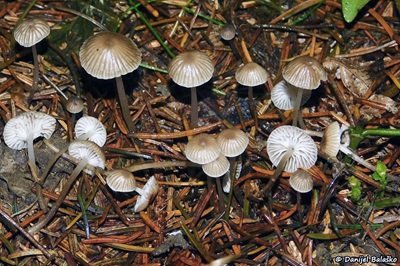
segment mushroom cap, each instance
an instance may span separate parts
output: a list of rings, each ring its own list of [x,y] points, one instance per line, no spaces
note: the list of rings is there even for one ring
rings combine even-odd
[[[300,56],[288,63],[283,69],[282,74],[283,78],[290,84],[296,87],[307,90],[313,90],[319,87],[321,80],[326,82],[327,78],[327,74],[322,65],[315,59],[311,57],[307,56]]]
[[[27,141],[31,133],[32,135],[32,139],[35,139],[39,137],[43,137],[49,139],[55,130],[56,123],[56,119],[51,116],[44,113],[31,111],[23,113],[13,118],[8,121],[4,128],[3,135],[4,140],[7,146],[13,149],[19,150],[27,148]]]
[[[224,40],[229,41],[235,38],[236,32],[236,31],[233,25],[231,24],[227,24],[221,29],[220,34],[221,38]]]
[[[90,166],[97,167],[103,169],[105,168],[105,156],[101,149],[98,145],[93,142],[84,140],[79,140],[71,142],[68,148],[68,153],[73,157],[78,160],[87,160],[87,164],[92,165]]]
[[[50,28],[46,21],[39,19],[29,19],[24,21],[20,24],[14,29],[14,37],[17,42],[22,46],[26,47],[30,47],[36,44],[45,38],[50,34]]]
[[[203,170],[208,176],[216,178],[221,176],[228,172],[229,168],[230,168],[230,164],[228,160],[224,155],[220,155],[217,159],[207,164],[202,165],[202,168]]]
[[[283,110],[290,110],[294,108],[295,101],[297,96],[297,88],[293,86],[291,86],[284,80],[282,80],[274,86],[271,92],[271,99],[275,106],[280,109]],[[305,104],[311,96],[311,91],[309,90],[304,90],[302,96],[301,105]]]
[[[269,76],[268,72],[261,66],[258,64],[253,62],[249,62],[238,69],[235,74],[235,78],[238,83],[244,86],[248,86],[252,87],[264,84],[267,80]]]
[[[300,169],[292,173],[292,174],[289,179],[289,183],[292,188],[296,191],[302,193],[307,193],[311,191],[313,187],[313,180],[311,176],[308,172],[301,169]]]
[[[235,128],[229,128],[231,129],[226,129],[221,132],[218,136],[217,138],[217,142],[221,150],[222,154],[228,157],[235,157],[243,153],[247,147],[249,142],[249,138],[248,137],[242,130]]]
[[[157,181],[154,176],[150,177],[150,178],[142,189],[144,193],[144,194],[139,196],[134,207],[134,212],[138,212],[142,211],[146,209],[150,202],[156,195],[159,189],[159,186]]]
[[[122,34],[111,32],[101,32],[88,38],[81,47],[79,53],[81,64],[87,73],[99,79],[110,79],[121,76],[136,70],[141,62],[141,52],[133,41]]]
[[[88,137],[87,139],[95,143],[99,146],[101,147],[105,145],[107,135],[106,130],[103,124],[96,118],[88,116],[86,116],[81,118],[76,122],[75,129],[74,128],[76,138],[82,141],[84,136]]]
[[[288,172],[295,172],[299,168],[307,169],[311,167],[316,163],[317,157],[317,147],[313,139],[299,128],[285,125],[286,126],[281,126],[272,131],[267,141],[267,152],[272,163],[277,166],[284,155],[288,150],[292,150],[293,154],[288,160],[285,166],[284,170]]]
[[[195,163],[200,164],[206,164],[211,162],[217,159],[221,152],[216,140],[210,135],[202,133],[196,136],[191,139],[188,143],[185,150],[185,154],[188,160]]]
[[[83,100],[79,97],[75,96],[70,96],[72,97],[69,97],[67,102],[66,103],[66,108],[69,113],[74,114],[80,113],[83,109],[84,108],[84,104]]]
[[[114,191],[121,192],[130,192],[134,191],[137,187],[136,185],[136,181],[132,173],[124,169],[119,169],[108,172],[106,179],[106,182],[109,187]]]
[[[170,62],[168,69],[169,75],[174,82],[180,86],[188,88],[196,87],[201,85],[207,82],[212,78],[214,70],[213,64],[210,58],[205,53],[197,51],[188,51],[190,52],[185,52],[178,55]]]
[[[335,121],[326,127],[321,141],[320,146],[321,151],[331,157],[336,157],[339,151],[341,143],[340,142],[340,138],[341,132],[340,128],[339,123]]]

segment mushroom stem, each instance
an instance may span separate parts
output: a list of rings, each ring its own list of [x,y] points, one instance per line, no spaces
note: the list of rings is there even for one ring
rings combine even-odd
[[[362,165],[370,170],[374,172],[376,171],[376,167],[371,164],[355,153],[347,147],[343,145],[341,145],[339,149],[345,154],[351,158],[353,160]]]
[[[192,87],[191,90],[191,126],[192,128],[196,128],[198,125],[198,104],[197,95],[197,91],[196,87]]]
[[[40,221],[35,225],[31,228],[29,229],[29,233],[33,233],[32,234],[37,232],[49,223],[50,221],[54,216],[66,197],[78,176],[79,176],[79,174],[84,168],[87,164],[87,160],[81,160],[75,168],[69,177],[67,182],[63,187],[63,189],[61,193],[56,201],[44,219]]]
[[[28,157],[29,163],[32,169],[35,173],[34,176],[38,176],[38,169],[37,169],[35,157],[33,143],[33,135],[31,134],[29,134],[27,141]]]
[[[293,110],[293,117],[292,126],[297,126],[298,121],[301,119],[302,119],[300,113],[299,115],[300,111],[301,102],[302,98],[303,90],[299,88],[297,88],[297,94]],[[301,124],[305,125],[304,124],[303,121]]]
[[[125,93],[122,77],[116,77],[117,91],[120,105],[123,118],[127,126],[130,133],[134,132],[134,126],[130,116],[129,106],[128,103],[127,96]]]
[[[163,161],[165,162],[160,162],[146,163],[142,164],[132,165],[124,169],[128,170],[126,171],[134,172],[149,169],[157,168],[176,167],[197,167],[200,165],[186,161]]]
[[[254,118],[256,131],[258,130],[258,119],[257,115],[256,106],[254,100],[254,91],[252,86],[249,86],[248,89],[248,97],[250,108],[251,113],[253,117]]]
[[[34,64],[33,73],[33,77],[32,90],[34,93],[37,89],[38,80],[39,76],[39,70],[38,57],[37,52],[36,45],[33,45],[32,48],[33,60]]]
[[[279,176],[283,171],[285,167],[287,162],[291,156],[292,156],[294,151],[293,148],[289,148],[282,157],[277,166],[274,173],[270,179],[267,185],[263,188],[262,193],[262,194],[266,194],[271,189],[273,185],[276,181]]]

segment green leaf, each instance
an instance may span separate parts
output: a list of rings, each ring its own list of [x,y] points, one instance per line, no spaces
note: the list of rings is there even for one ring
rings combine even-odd
[[[370,0],[342,0],[342,10],[344,18],[348,23],[352,22],[357,15],[358,13]]]
[[[353,176],[349,177],[348,182],[348,183],[351,188],[351,191],[350,196],[352,201],[354,202],[358,202],[360,201],[362,192],[361,187],[361,182],[356,177]]]
[[[387,168],[385,164],[383,162],[379,161],[377,162],[376,171],[372,174],[372,178],[376,181],[377,181],[381,184],[382,188],[385,188],[387,184]]]

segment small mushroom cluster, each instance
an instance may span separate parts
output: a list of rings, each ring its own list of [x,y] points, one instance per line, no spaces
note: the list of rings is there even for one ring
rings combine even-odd
[[[234,157],[238,156],[244,152],[248,145],[249,139],[243,131],[235,128],[224,129],[215,139],[213,136],[206,134],[200,134],[192,138],[188,143],[185,150],[185,155],[189,161],[202,165],[203,172],[212,177],[217,178],[227,173],[230,167],[230,163],[226,157]]]

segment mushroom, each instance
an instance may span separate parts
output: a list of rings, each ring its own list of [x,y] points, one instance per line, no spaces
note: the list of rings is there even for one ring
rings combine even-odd
[[[207,134],[203,133],[192,138],[188,143],[185,150],[185,154],[187,159],[192,162],[199,164],[207,164],[212,162],[216,160],[219,156],[221,152],[216,140],[211,136]]]
[[[89,165],[93,167],[97,167],[103,169],[105,168],[105,157],[100,147],[93,142],[88,141],[84,140],[80,140],[70,143],[68,149],[68,153],[79,162],[73,171],[68,178],[66,183],[63,185],[63,189],[57,200],[49,211],[44,219],[40,221],[28,231],[31,233],[35,233],[48,224],[55,214],[63,202],[72,186],[82,170]]]
[[[211,60],[205,53],[197,51],[188,51],[180,54],[173,59],[170,63],[168,69],[169,74],[172,80],[177,84],[182,87],[191,88],[191,127],[197,127],[198,121],[198,109],[197,94],[196,87],[204,84],[210,80],[213,76],[214,68],[213,64]]]
[[[217,159],[209,163],[202,165],[202,170],[209,176],[215,178],[222,176],[228,172],[230,165],[229,161],[228,160],[225,156],[221,154]]]
[[[11,149],[20,150],[28,148],[28,153],[29,163],[36,173],[37,173],[36,163],[33,145],[33,140],[39,137],[43,137],[49,139],[55,130],[56,119],[51,116],[44,113],[38,112],[25,112],[13,118],[8,121],[4,128],[3,135],[4,140],[7,146],[11,148]]]
[[[293,60],[285,66],[282,72],[282,76],[287,83],[297,88],[297,94],[293,109],[294,110],[293,117],[293,121],[292,125],[296,126],[299,120],[301,126],[304,127],[300,111],[300,107],[302,98],[303,90],[314,90],[318,88],[321,82],[327,80],[327,74],[321,64],[315,59],[311,57],[307,56],[300,56]]]
[[[221,38],[226,41],[230,41],[234,39],[236,34],[236,32],[235,27],[231,24],[227,24],[221,29],[220,34]]]
[[[290,110],[294,108],[297,94],[297,89],[292,86],[290,86],[285,80],[281,80],[283,81],[278,82],[273,88],[271,92],[271,99],[274,105],[278,108],[282,110]],[[308,100],[311,96],[311,91],[309,90],[304,90],[302,96],[301,105],[302,105],[308,101]]]
[[[78,113],[82,112],[83,108],[84,108],[84,104],[83,100],[79,97],[73,95],[73,96],[68,97],[66,104],[66,108],[68,112],[74,115],[78,114]]]
[[[290,175],[289,182],[290,186],[296,191],[300,193],[307,193],[311,191],[313,187],[313,180],[311,176],[307,171],[300,169],[299,169]]]
[[[143,188],[137,187],[135,179],[132,173],[124,169],[116,169],[118,170],[113,170],[108,173],[106,179],[107,184],[113,191],[120,192],[129,192],[136,191],[140,195],[135,204],[134,211],[137,212],[144,210],[157,193],[159,188],[157,181],[153,176],[147,182]]]
[[[37,53],[36,44],[45,38],[50,34],[50,28],[48,24],[44,21],[40,19],[27,19],[15,27],[13,35],[17,43],[24,47],[31,47],[32,51],[34,66],[34,74],[32,86],[32,91],[36,91],[39,75],[39,70],[38,57]]]
[[[91,141],[95,143],[99,146],[101,147],[105,145],[107,135],[106,130],[103,124],[96,118],[90,116],[86,116],[81,118],[77,121],[77,122],[75,126],[75,135],[78,140],[87,140]]]
[[[81,47],[79,54],[81,64],[87,73],[99,79],[109,79],[116,78],[117,91],[122,114],[129,131],[133,133],[134,126],[130,116],[127,97],[125,93],[122,77],[120,77],[137,69],[141,61],[141,53],[134,42],[130,39],[121,34],[112,32],[100,32],[86,40]]]
[[[272,185],[283,170],[291,173],[296,171],[299,168],[307,169],[313,166],[317,159],[317,146],[311,137],[298,128],[293,126],[288,126],[281,126],[272,131],[267,141],[267,153],[272,163],[277,167],[269,183],[263,191],[267,191]]]
[[[256,110],[256,106],[254,100],[253,91],[253,87],[258,86],[264,84],[267,80],[269,76],[267,72],[263,67],[258,64],[253,62],[249,62],[238,69],[235,74],[235,78],[238,83],[244,86],[248,86],[248,96],[250,108],[253,117],[255,121],[256,129],[258,130],[258,117]]]

